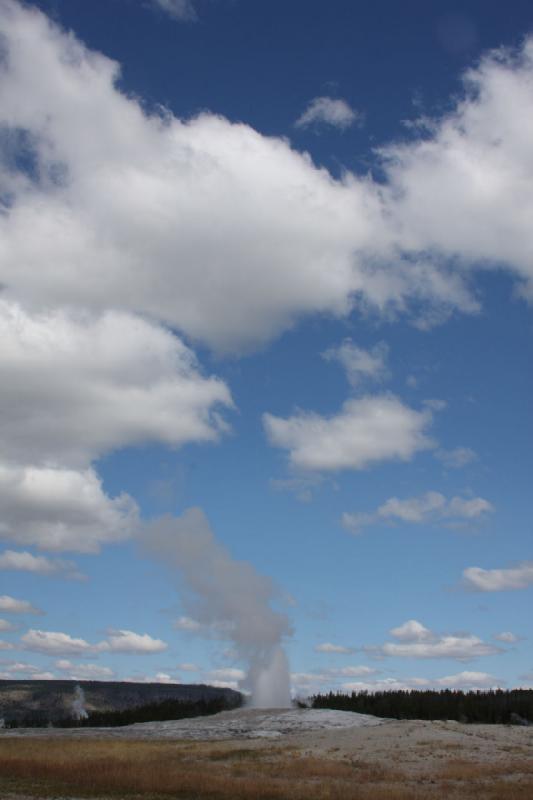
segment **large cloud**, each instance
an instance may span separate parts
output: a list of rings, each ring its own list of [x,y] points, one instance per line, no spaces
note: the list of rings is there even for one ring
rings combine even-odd
[[[344,316],[353,307],[355,295],[379,307],[391,303],[402,306],[410,295],[469,310],[475,307],[457,278],[438,271],[431,262],[400,260],[395,256],[394,227],[387,208],[385,221],[381,186],[348,173],[338,181],[282,139],[265,137],[246,126],[206,113],[184,123],[167,112],[149,115],[138,102],[118,91],[119,68],[115,62],[85,49],[73,36],[67,36],[35,10],[24,9],[12,0],[1,0],[0,17],[5,53],[0,89],[0,120],[5,127],[3,179],[7,203],[1,219],[0,280],[20,297],[39,303],[115,306],[146,312],[219,349],[246,349],[272,338],[304,313],[323,312]],[[21,150],[34,167],[31,176],[15,168]]]
[[[286,419],[267,414],[263,416],[264,427],[271,444],[288,450],[291,466],[302,469],[332,471],[343,469],[361,469],[378,462],[398,459],[408,462],[418,451],[430,448],[433,444],[425,432],[432,418],[429,410],[417,411],[405,405],[393,395],[379,395],[347,400],[338,414],[328,417],[324,417],[312,412],[300,412]]]
[[[217,409],[232,406],[229,390],[221,380],[203,376],[192,351],[171,333],[152,323],[126,313],[109,311],[99,315],[54,311],[32,314],[16,303],[0,299],[0,333],[2,340],[0,411],[0,538],[58,551],[96,552],[102,542],[123,540],[137,527],[137,506],[130,496],[107,497],[90,461],[111,449],[155,440],[172,446],[216,440],[226,428]]]
[[[500,49],[485,56],[478,66],[465,74],[465,95],[451,112],[439,120],[426,120],[422,136],[406,144],[389,146],[383,150],[398,240],[407,250],[431,251],[436,258],[456,256],[464,263],[477,263],[482,266],[507,265],[526,281],[526,290],[532,294],[533,264],[531,257],[533,245],[533,147],[533,38],[529,38],[517,53]]]
[[[0,412],[0,445],[3,459],[16,463],[83,466],[110,449],[151,440],[177,446],[187,442],[216,440],[224,426],[215,410],[217,406],[232,405],[226,384],[216,379],[202,376],[194,355],[179,339],[156,325],[127,314],[109,311],[97,316],[57,311],[33,315],[16,303],[0,299],[0,333],[2,340]]]

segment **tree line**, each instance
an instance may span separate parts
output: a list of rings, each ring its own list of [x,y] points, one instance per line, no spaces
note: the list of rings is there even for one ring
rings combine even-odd
[[[72,713],[52,721],[46,712],[36,712],[30,713],[22,718],[5,721],[5,727],[9,728],[28,727],[46,727],[50,726],[66,728],[126,726],[135,723],[173,720],[214,714],[237,707],[242,701],[242,696],[237,703],[223,696],[212,698],[202,698],[198,700],[184,700],[168,699],[158,702],[154,702],[125,709],[115,710],[89,711],[86,718],[78,719]]]
[[[533,724],[533,689],[474,691],[446,690],[400,690],[371,692],[365,691],[346,693],[332,692],[312,696],[312,708],[332,709],[356,712],[386,718],[432,720],[455,720],[468,723],[513,724]]]

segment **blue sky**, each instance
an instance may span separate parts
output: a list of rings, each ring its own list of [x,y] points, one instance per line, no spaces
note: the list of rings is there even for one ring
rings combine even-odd
[[[530,615],[533,563],[531,551],[531,387],[533,151],[533,16],[528,2],[377,2],[362,8],[350,2],[245,2],[238,0],[112,0],[97,6],[78,0],[0,1],[1,68],[0,363],[0,672],[3,677],[44,676],[220,682],[248,689],[257,685],[257,675],[279,667],[280,646],[288,655],[294,694],[335,688],[527,686],[533,682]]]

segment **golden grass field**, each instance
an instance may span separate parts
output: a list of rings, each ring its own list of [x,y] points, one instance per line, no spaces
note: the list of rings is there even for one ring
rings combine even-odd
[[[530,732],[504,730],[502,726],[462,726],[445,723],[397,723],[376,728],[285,738],[281,741],[248,740],[216,742],[103,740],[93,739],[0,738],[0,797],[4,800],[24,798],[78,798],[87,797],[155,800],[159,798],[234,800],[423,800],[431,798],[476,798],[480,800],[533,800],[533,763]]]

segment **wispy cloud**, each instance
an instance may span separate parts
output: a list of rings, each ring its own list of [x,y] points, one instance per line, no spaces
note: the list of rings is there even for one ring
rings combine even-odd
[[[430,491],[421,496],[402,499],[395,497],[390,498],[373,512],[344,513],[341,519],[342,525],[353,534],[358,534],[366,527],[378,524],[402,522],[411,524],[452,523],[472,521],[481,518],[494,511],[492,504],[486,499],[479,497],[467,497],[455,496],[448,499],[441,493],[434,491]]]
[[[319,125],[323,125],[335,128],[341,131],[346,130],[356,124],[361,124],[364,120],[364,115],[360,112],[354,109],[343,99],[320,96],[311,100],[304,111],[295,123],[295,128],[306,128]]]

